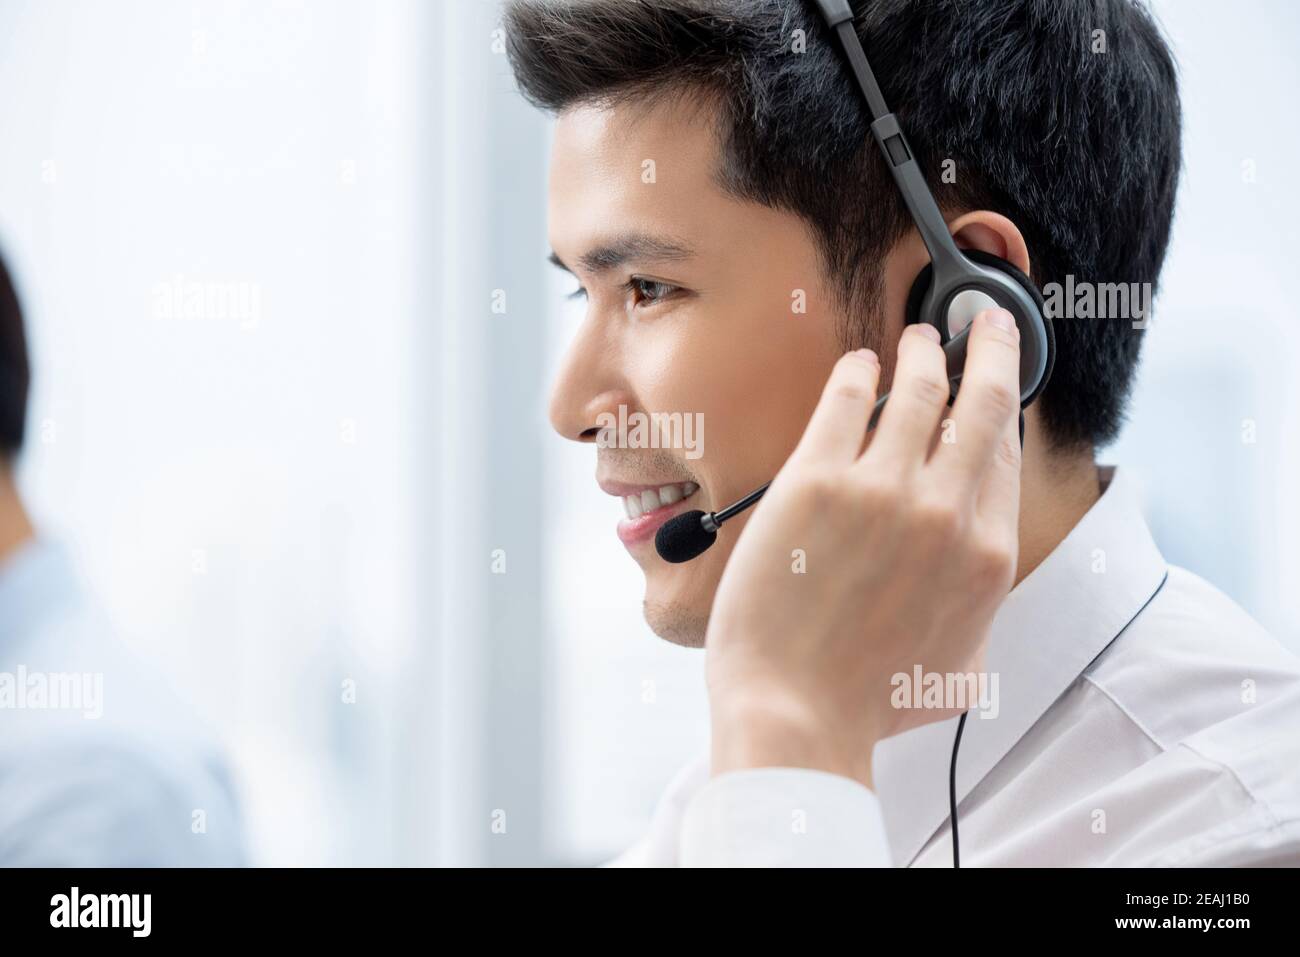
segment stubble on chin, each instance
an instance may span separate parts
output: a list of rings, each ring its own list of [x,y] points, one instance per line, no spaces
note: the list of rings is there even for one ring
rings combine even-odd
[[[643,602],[644,617],[648,625],[657,636],[671,643],[690,648],[704,648],[709,615],[699,613],[682,604],[654,602],[648,599]]]

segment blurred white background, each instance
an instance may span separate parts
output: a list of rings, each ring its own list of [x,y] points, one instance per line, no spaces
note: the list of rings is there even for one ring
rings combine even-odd
[[[547,121],[519,101],[498,43],[496,0],[348,2],[5,2],[0,12],[0,239],[27,311],[36,383],[20,483],[45,529],[66,539],[128,642],[159,663],[229,747],[257,864],[583,864],[609,857],[639,834],[667,777],[708,744],[701,655],[659,642],[640,621],[641,577],[612,533],[619,505],[595,490],[591,448],[568,447],[548,432],[545,389],[577,318],[544,260]],[[1285,285],[1294,274],[1300,198],[1288,165],[1300,148],[1294,113],[1300,10],[1288,0],[1245,0],[1230,11],[1210,0],[1156,2],[1182,67],[1187,157],[1174,242],[1128,430],[1103,457],[1137,472],[1165,555],[1216,582],[1294,647],[1300,620],[1291,583],[1300,580],[1297,429],[1300,332]]]

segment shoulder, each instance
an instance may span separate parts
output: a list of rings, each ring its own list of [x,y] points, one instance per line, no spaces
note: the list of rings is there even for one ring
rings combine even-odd
[[[120,733],[102,738],[66,733],[39,738],[0,753],[0,863],[9,866],[233,866],[244,862],[235,792],[220,763],[197,747],[160,746],[140,736]]]
[[[1244,610],[1215,587],[1187,570],[1172,565],[1165,584],[1150,603],[1085,673],[1086,678],[1132,716],[1163,748],[1172,746],[1209,727],[1257,712],[1259,706],[1300,696],[1300,658],[1271,635]]]
[[[169,685],[121,642],[58,550],[34,547],[0,584],[0,618],[7,626],[0,649],[0,763],[0,864],[101,866],[234,864],[242,859],[234,788],[213,737]]]
[[[1162,846],[1156,863],[1189,864],[1284,861],[1300,862],[1300,657],[1281,644],[1237,604],[1212,585],[1185,569],[1170,567],[1168,580],[1156,598],[1085,674],[1085,680],[1109,700],[1138,731],[1155,745],[1151,759],[1115,784],[1114,793],[1128,793],[1137,803],[1161,812],[1151,826],[1177,838]]]

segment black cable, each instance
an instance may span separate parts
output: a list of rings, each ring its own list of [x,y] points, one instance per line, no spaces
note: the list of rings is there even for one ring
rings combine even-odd
[[[950,819],[954,868],[960,868],[960,860],[956,787],[956,773],[958,753],[964,727],[969,711],[964,711],[959,718],[953,746],[950,764],[949,787]],[[1018,424],[1020,445],[1023,454],[1025,421],[1023,410],[1020,411]]]
[[[960,868],[956,787],[956,772],[958,751],[968,712],[962,712],[958,724],[951,758],[949,783],[950,815],[953,853],[953,868]]]

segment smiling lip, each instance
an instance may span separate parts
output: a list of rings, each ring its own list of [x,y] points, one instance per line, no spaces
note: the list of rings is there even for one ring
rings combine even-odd
[[[602,490],[622,498],[629,515],[617,524],[617,535],[626,547],[631,548],[650,540],[665,522],[676,515],[696,507],[695,502],[699,488],[694,482],[665,483],[657,485],[634,485],[601,481]],[[638,504],[634,507],[626,502],[629,497],[638,498]]]

